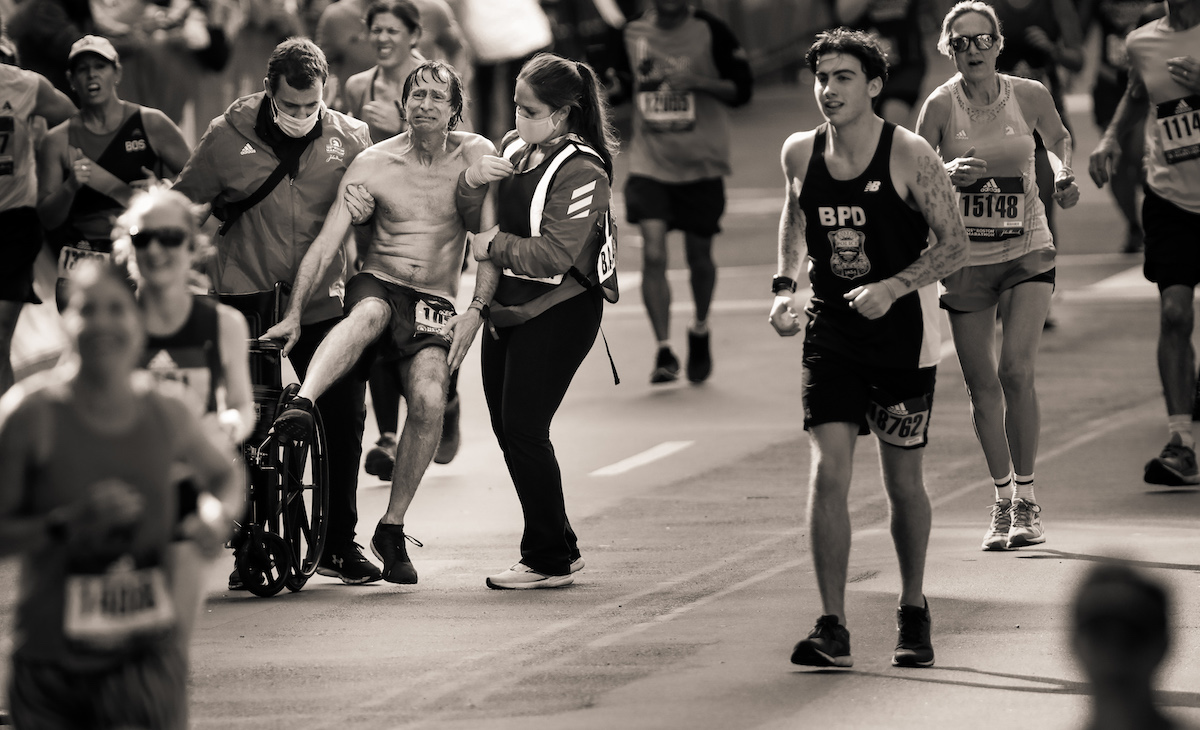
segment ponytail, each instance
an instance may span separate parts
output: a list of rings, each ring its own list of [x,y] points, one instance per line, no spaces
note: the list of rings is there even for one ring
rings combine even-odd
[[[600,156],[610,180],[613,174],[613,157],[619,147],[604,89],[592,68],[585,62],[573,61],[553,53],[540,53],[524,65],[518,77],[526,82],[540,101],[555,109],[569,107],[569,129],[584,139]]]

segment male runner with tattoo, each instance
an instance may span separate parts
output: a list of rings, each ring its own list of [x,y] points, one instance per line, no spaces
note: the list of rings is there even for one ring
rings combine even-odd
[[[781,153],[787,193],[779,233],[779,263],[770,322],[782,337],[802,331],[793,296],[802,263],[807,267],[813,293],[806,309],[802,378],[805,427],[810,433],[813,463],[809,515],[811,547],[824,612],[813,631],[793,649],[793,664],[847,667],[852,665],[844,603],[851,537],[848,497],[856,437],[874,431],[878,439],[884,484],[891,506],[891,527],[903,582],[897,614],[899,637],[892,663],[898,666],[930,666],[934,662],[928,605],[923,594],[923,575],[932,511],[923,483],[922,464],[940,347],[935,283],[968,261],[968,241],[952,188],[937,154],[923,138],[884,120],[871,109],[887,78],[887,64],[879,45],[864,33],[840,29],[820,34],[805,59],[816,76],[815,97],[828,123],[787,138]]]

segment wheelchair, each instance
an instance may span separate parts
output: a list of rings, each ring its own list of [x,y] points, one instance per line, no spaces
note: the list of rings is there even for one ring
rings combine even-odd
[[[305,443],[296,443],[277,437],[271,427],[277,415],[298,389],[297,385],[282,386],[282,351],[280,343],[256,339],[281,317],[291,287],[280,281],[272,291],[219,296],[218,300],[239,310],[247,319],[250,333],[250,367],[256,415],[255,429],[243,445],[244,462],[248,471],[248,505],[242,520],[238,521],[232,542],[238,574],[244,586],[257,597],[276,596],[284,587],[293,592],[300,591],[317,568],[326,540],[329,505],[328,444],[319,412],[314,405],[314,433]]]

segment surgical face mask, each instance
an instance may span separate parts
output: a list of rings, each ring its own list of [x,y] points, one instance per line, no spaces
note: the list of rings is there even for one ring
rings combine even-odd
[[[556,136],[555,132],[558,125],[555,119],[555,112],[546,117],[538,119],[528,118],[516,113],[516,128],[520,138],[528,144],[533,145],[541,144]]]
[[[271,101],[274,120],[275,124],[287,135],[294,138],[302,138],[312,131],[318,120],[323,106],[323,102],[319,104],[317,109],[310,116],[299,118],[288,115],[280,110],[272,98]]]

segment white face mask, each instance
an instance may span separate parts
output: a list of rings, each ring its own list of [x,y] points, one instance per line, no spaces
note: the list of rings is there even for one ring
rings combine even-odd
[[[528,144],[533,145],[541,144],[556,136],[555,132],[558,124],[554,119],[556,113],[552,113],[546,117],[538,119],[528,118],[516,113],[516,129],[521,139]]]
[[[294,117],[286,114],[279,109],[272,98],[271,100],[274,122],[286,135],[295,138],[302,138],[311,132],[319,119],[324,103],[319,103],[317,108],[311,115],[301,118]]]

